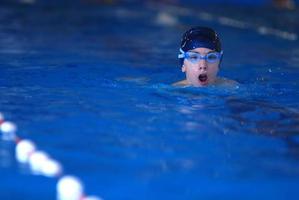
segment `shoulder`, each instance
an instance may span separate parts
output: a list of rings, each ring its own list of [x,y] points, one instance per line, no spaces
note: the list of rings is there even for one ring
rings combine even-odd
[[[186,81],[188,80],[183,80],[176,82],[171,85],[173,86],[189,86],[190,84]]]
[[[240,84],[236,81],[222,77],[218,77],[215,83],[215,85],[228,86],[236,86]]]

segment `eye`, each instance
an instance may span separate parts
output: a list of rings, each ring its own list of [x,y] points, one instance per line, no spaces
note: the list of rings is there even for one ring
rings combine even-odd
[[[208,55],[207,53],[207,58],[211,60],[214,60],[218,58],[217,54],[215,53],[209,53]]]
[[[189,53],[188,55],[188,59],[192,60],[190,61],[195,61],[199,59],[199,55],[198,55],[195,53]]]
[[[188,58],[193,59],[197,59],[199,57],[196,55],[190,55],[190,57]]]
[[[208,61],[215,62],[218,58],[219,57],[217,53],[210,53],[206,55]]]

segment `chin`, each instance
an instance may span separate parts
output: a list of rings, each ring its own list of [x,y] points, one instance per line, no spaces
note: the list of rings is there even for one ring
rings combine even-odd
[[[209,85],[210,83],[211,82],[207,80],[205,81],[196,81],[193,85],[197,87],[204,87]]]
[[[200,87],[204,87],[209,85],[209,83],[207,82],[203,83],[201,83],[197,86]]]

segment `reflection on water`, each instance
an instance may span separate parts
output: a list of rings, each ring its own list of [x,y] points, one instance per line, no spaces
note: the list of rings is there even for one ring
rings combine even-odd
[[[288,151],[292,154],[294,159],[298,159],[299,149],[299,143],[295,139],[299,134],[299,113],[296,109],[292,109],[286,108],[268,101],[258,100],[251,100],[231,98],[226,100],[226,104],[230,110],[232,114],[232,118],[238,122],[239,122],[239,126],[234,127],[238,131],[247,133],[252,134],[265,135],[271,137],[275,137],[280,139],[284,141],[288,146]]]
[[[14,143],[12,142],[5,141],[0,139],[0,167],[12,167],[12,166],[14,163]]]

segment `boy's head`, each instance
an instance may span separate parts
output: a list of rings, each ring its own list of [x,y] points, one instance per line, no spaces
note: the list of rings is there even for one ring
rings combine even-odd
[[[180,52],[179,56],[182,67],[182,72],[186,72],[186,78],[189,83],[194,86],[204,86],[212,83],[216,81],[217,74],[219,70],[219,65],[222,57],[221,44],[220,40],[217,34],[213,29],[205,27],[194,27],[184,33],[181,44]]]

